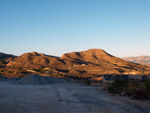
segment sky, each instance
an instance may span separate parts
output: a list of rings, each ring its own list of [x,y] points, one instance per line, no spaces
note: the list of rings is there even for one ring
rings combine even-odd
[[[24,53],[36,51],[36,52],[43,53],[50,55],[60,56],[65,53],[77,51],[83,51],[94,48],[102,49],[111,54],[118,57],[132,56],[145,55],[150,55],[150,0],[0,0],[0,52],[2,52],[16,55],[20,55]]]

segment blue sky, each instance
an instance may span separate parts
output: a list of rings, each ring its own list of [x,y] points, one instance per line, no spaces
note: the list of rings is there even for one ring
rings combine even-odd
[[[63,53],[77,51],[83,51],[92,48],[98,48],[103,49],[109,53],[116,56],[120,57],[129,56],[146,55],[150,55],[149,49],[150,47],[150,0],[0,0],[0,52],[11,53],[11,54],[20,55],[27,52],[31,52],[35,51],[43,53],[52,55],[61,56]]]

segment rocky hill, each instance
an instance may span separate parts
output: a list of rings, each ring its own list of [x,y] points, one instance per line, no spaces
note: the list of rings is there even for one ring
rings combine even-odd
[[[44,67],[49,67],[58,68],[59,66],[63,66],[65,63],[57,57],[43,54],[42,53],[32,52],[30,53],[26,53],[20,56],[14,60],[7,64],[7,67],[21,67],[38,69]]]
[[[78,65],[76,65],[70,66],[71,70],[70,68],[71,71],[75,70],[81,72],[85,72],[87,74],[93,74],[91,75],[98,74],[131,74],[137,74],[141,73],[141,70],[142,66],[138,64],[129,62],[114,56],[109,54],[108,53],[101,49],[88,49],[90,50],[80,52],[76,52],[68,53],[64,54],[60,59],[65,60],[77,62],[79,62]],[[149,69],[149,67],[145,67],[145,69]]]
[[[134,63],[130,62],[124,60],[109,54],[103,50],[101,49],[90,49],[86,51],[76,52],[67,53],[63,55],[60,57],[51,56],[35,52],[30,53],[26,53],[20,56],[9,63],[8,62],[7,67],[11,67],[16,68],[23,67],[28,69],[35,68],[33,69],[50,68],[57,69],[57,70],[65,72],[68,74],[72,75],[89,76],[105,74],[140,74],[142,66],[139,64]],[[147,73],[150,73],[148,70],[150,69],[150,67],[146,66],[144,67]]]
[[[150,56],[139,56],[135,57],[125,57],[123,58],[124,60],[132,62],[141,64],[150,65]]]

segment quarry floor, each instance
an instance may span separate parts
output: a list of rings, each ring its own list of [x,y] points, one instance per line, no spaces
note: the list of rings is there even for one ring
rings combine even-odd
[[[63,80],[58,79],[56,83],[55,82],[51,84],[43,85],[27,85],[17,84],[13,82],[7,81],[0,81],[0,113],[150,113],[150,101],[133,100],[127,97],[111,96],[103,91],[102,91],[100,87],[88,86],[82,85],[80,84],[70,83]]]

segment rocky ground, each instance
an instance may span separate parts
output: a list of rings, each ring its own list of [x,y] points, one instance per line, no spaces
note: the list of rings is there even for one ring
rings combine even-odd
[[[34,85],[33,83],[35,79],[39,80],[41,78],[39,77],[31,76],[33,77],[29,77],[29,78],[32,83],[32,84],[29,83],[31,82],[26,82],[27,78],[18,80],[13,79],[9,80],[0,80],[0,113],[149,113],[150,111],[150,101],[133,100],[127,97],[111,96],[103,92],[100,87],[89,86],[73,83],[71,83],[59,78],[46,78],[46,81],[49,80],[48,84],[42,84],[37,82],[37,80]],[[44,81],[45,77],[44,80],[42,77],[43,81]]]

